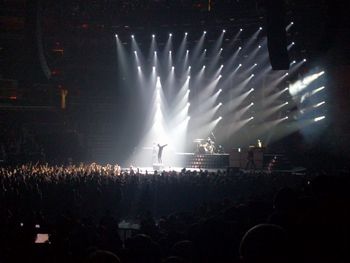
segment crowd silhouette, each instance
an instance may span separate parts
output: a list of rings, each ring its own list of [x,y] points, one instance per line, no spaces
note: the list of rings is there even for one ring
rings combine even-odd
[[[136,169],[123,170],[117,165],[103,165],[93,164],[58,166],[31,164],[0,168],[0,232],[0,262],[121,262],[125,263],[152,262],[340,262],[349,262],[349,177],[338,175],[263,173],[246,173],[231,171],[210,172],[206,171],[156,172],[142,174]],[[40,241],[38,234],[48,238]]]

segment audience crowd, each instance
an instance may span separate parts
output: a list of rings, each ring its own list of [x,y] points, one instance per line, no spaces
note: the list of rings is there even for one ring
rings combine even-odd
[[[125,263],[158,262],[234,262],[349,262],[350,223],[349,212],[349,177],[340,175],[275,173],[246,173],[235,171],[180,171],[140,173],[137,169],[122,170],[118,165],[103,165],[93,164],[57,166],[34,164],[0,168],[0,262],[121,262]]]

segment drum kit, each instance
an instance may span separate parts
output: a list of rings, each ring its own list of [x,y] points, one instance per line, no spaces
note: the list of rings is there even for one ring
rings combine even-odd
[[[215,142],[209,137],[208,136],[207,140],[203,139],[196,139],[193,141],[196,145],[196,152],[202,154],[212,154],[217,153],[217,149],[215,145]]]

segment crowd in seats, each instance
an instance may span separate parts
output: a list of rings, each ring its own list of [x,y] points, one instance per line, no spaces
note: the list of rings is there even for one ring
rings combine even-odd
[[[322,175],[267,173],[246,173],[231,171],[195,171],[139,173],[137,169],[122,170],[118,165],[103,165],[93,164],[58,166],[31,164],[0,168],[0,262],[115,262],[130,263],[153,262],[157,263],[236,262],[349,262],[349,177],[337,175]],[[38,234],[49,234],[49,240],[38,244]],[[132,223],[134,227],[124,228],[121,221]]]

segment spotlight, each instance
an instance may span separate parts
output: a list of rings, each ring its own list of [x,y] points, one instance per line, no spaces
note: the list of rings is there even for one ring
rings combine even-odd
[[[295,42],[290,43],[293,45],[295,45]]]
[[[206,67],[204,64],[202,68],[205,69]]]
[[[154,51],[154,55],[158,54],[157,53],[157,51]]]
[[[219,78],[223,78],[222,77],[221,73],[218,78],[221,79]]]
[[[172,33],[169,33],[169,37],[172,37]]]
[[[250,78],[251,77],[254,77],[255,75],[256,74],[251,74]]]
[[[169,54],[172,54],[172,51],[169,51]]]
[[[255,63],[254,66],[257,66],[259,64]]]
[[[208,51],[206,50],[208,49],[204,49],[204,52]]]
[[[242,30],[244,29],[240,28],[240,32],[244,31]]]
[[[317,122],[321,120],[325,119],[325,116],[322,116],[314,118],[314,121]]]
[[[253,106],[255,104],[252,102],[251,101],[250,106]]]
[[[134,51],[135,55],[137,54],[137,51]]]
[[[219,95],[222,91],[222,89],[219,89],[218,93],[219,91]]]
[[[152,38],[155,38],[155,36],[156,35],[152,34]]]
[[[186,53],[189,53],[189,50],[186,50]]]
[[[187,79],[190,79],[192,77],[188,76]]]
[[[222,104],[221,101],[218,105],[219,106],[223,105]]]
[[[287,116],[282,119],[285,120],[289,118],[288,116]]]
[[[220,48],[220,51],[224,50],[222,49],[224,48]]]
[[[258,47],[260,50],[261,46],[261,45],[259,45]]]
[[[190,105],[189,101],[187,104],[187,107],[191,106]]]
[[[288,105],[289,103],[290,102],[285,102],[284,105]]]
[[[220,120],[222,119],[222,116],[221,116],[217,119]]]
[[[174,66],[172,66],[171,69],[174,70]]]
[[[131,38],[134,38],[134,35],[131,35]]]
[[[115,37],[118,38],[118,36],[119,35],[115,34]]]
[[[323,102],[318,103],[313,106],[315,108],[319,107],[324,104],[325,104],[325,101],[321,101]]]
[[[253,120],[255,118],[253,116],[249,118],[249,120]]]
[[[225,33],[227,31],[225,29],[221,32]]]
[[[296,60],[293,60],[291,64],[295,64],[296,62]]]
[[[221,65],[220,68],[223,68],[224,66],[225,65]]]
[[[191,69],[191,66],[189,66],[189,69]]]
[[[252,88],[251,87],[250,92],[253,92],[254,90],[254,88]]]
[[[290,24],[293,25],[294,25],[294,24],[293,20]]]
[[[287,74],[286,72],[284,76],[288,76],[289,75],[288,71]]]
[[[187,34],[189,33],[185,32],[185,36],[189,35]]]
[[[242,63],[241,65],[240,63],[238,67],[242,67]]]
[[[208,32],[204,31],[203,30],[203,34],[206,34]]]
[[[240,45],[238,49],[241,50],[242,48]]]
[[[141,70],[141,67],[140,66],[136,67],[139,69],[137,70]]]
[[[152,69],[155,70],[155,66],[153,66]]]
[[[190,120],[190,116],[188,116],[187,119],[188,122]]]
[[[290,89],[287,87],[282,91],[286,91]]]
[[[304,62],[306,62],[308,60],[304,58],[303,61]]]
[[[263,28],[261,27],[259,27],[260,32]]]

